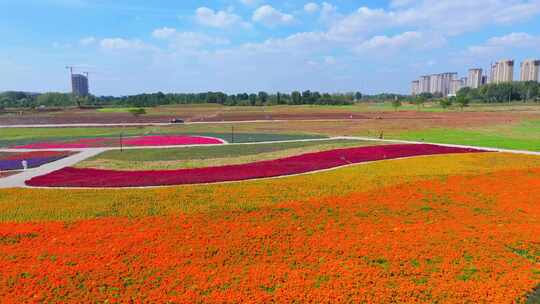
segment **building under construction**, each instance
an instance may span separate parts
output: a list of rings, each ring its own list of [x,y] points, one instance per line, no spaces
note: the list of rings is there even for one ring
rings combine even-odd
[[[84,75],[80,74],[72,74],[71,76],[72,88],[72,93],[76,96],[86,97],[89,94],[88,77]]]

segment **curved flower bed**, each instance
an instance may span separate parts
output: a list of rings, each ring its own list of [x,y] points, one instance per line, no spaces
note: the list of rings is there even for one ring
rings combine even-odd
[[[189,136],[164,135],[160,136],[146,136],[130,138],[126,138],[123,142],[126,146],[149,146],[188,145],[211,144],[222,144],[225,142],[220,139],[209,137]]]
[[[414,156],[453,153],[460,153],[481,152],[480,150],[427,145],[402,144],[398,145],[377,146],[343,149],[307,154],[274,160],[239,165],[160,171],[122,171],[72,168],[66,168],[27,181],[28,186],[55,187],[130,187],[176,185],[246,180],[260,178],[282,176],[309,172],[363,162]]]
[[[4,155],[0,155],[0,170],[18,170],[23,169],[22,162],[23,160],[27,160],[28,168],[33,168],[38,167],[44,164],[52,162],[63,158],[68,156],[72,154],[71,152],[59,151],[40,151],[38,152],[12,153],[9,153]]]
[[[153,135],[150,136],[125,137],[122,141],[122,146],[159,146],[192,145],[215,144],[222,144],[225,142],[221,139],[210,137],[193,136],[183,135]],[[20,149],[64,149],[81,148],[104,147],[120,146],[120,142],[119,138],[89,138],[85,139],[79,139],[74,141],[60,142],[49,142],[35,143],[14,147]]]

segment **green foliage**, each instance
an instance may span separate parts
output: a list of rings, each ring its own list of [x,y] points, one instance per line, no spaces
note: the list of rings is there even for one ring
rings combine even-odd
[[[38,106],[44,106],[51,107],[49,106],[61,107],[65,107],[77,105],[76,98],[70,94],[56,93],[53,92],[49,93],[45,93],[37,96],[36,102]]]
[[[419,111],[420,107],[424,105],[427,100],[427,98],[423,95],[421,94],[417,96],[413,99],[412,103],[416,105],[418,108]]]
[[[475,101],[489,103],[497,103],[513,101],[530,101],[540,99],[540,83],[536,82],[510,82],[512,83],[489,84],[476,89],[466,88],[461,89],[457,94],[458,97],[464,97],[470,100]]]
[[[463,111],[463,108],[468,106],[470,102],[469,98],[466,96],[460,95],[456,97],[455,101],[458,105]]]
[[[402,103],[400,99],[399,98],[395,98],[392,102],[392,107],[397,111],[400,106],[401,108],[402,104]]]
[[[129,109],[129,112],[134,116],[139,117],[137,116],[145,115],[147,113],[145,109],[143,108],[136,108],[132,109]]]
[[[452,99],[442,98],[444,99],[440,99],[439,103],[442,108],[445,109],[449,108],[452,104],[453,103],[453,99]]]

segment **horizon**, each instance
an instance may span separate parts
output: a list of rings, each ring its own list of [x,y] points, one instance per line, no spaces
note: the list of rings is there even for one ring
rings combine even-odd
[[[31,0],[24,3],[12,2],[0,4],[0,29],[5,45],[0,51],[0,91],[51,92],[70,92],[69,73],[64,66],[76,66],[75,73],[90,72],[90,92],[97,96],[125,96],[161,92],[223,92],[229,94],[243,92],[286,92],[309,90],[323,92],[360,92],[369,95],[391,92],[395,94],[410,94],[410,82],[420,76],[452,71],[464,77],[469,68],[481,68],[487,72],[490,63],[506,57],[515,60],[517,70],[524,59],[539,57],[540,37],[540,0],[519,0],[445,1],[423,0],[364,1],[360,4],[353,0],[317,1],[210,0],[201,5],[199,1],[161,1],[152,5],[141,1],[117,1],[113,4],[103,1],[77,0]]]

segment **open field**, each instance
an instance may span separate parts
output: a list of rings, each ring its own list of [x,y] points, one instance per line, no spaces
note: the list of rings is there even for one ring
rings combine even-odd
[[[363,103],[347,106],[317,106],[311,105],[289,106],[239,107],[229,107],[212,104],[208,105],[185,105],[163,106],[152,108],[145,108],[147,114],[136,117],[129,113],[130,108],[109,108],[93,110],[75,109],[68,109],[56,112],[26,112],[21,115],[19,110],[13,113],[0,115],[0,125],[25,124],[94,123],[165,123],[174,117],[181,118],[189,122],[209,122],[255,120],[271,120],[346,119],[367,119],[376,117],[380,115],[392,115],[396,113],[390,102],[382,103]],[[540,115],[540,105],[536,103],[506,103],[504,104],[474,104],[464,109],[465,113],[486,113],[495,112],[499,113],[512,112],[522,113],[533,112]],[[462,112],[457,109],[442,109],[439,104],[429,103],[419,109],[417,106],[405,103],[397,113],[404,112],[419,111],[425,114],[433,114],[455,112]]]
[[[118,142],[121,133],[125,136],[166,134],[185,135],[199,135],[219,138],[231,142],[248,142],[286,140],[335,136],[361,136],[378,137],[382,134],[387,139],[400,139],[493,147],[515,149],[526,149],[539,151],[540,147],[539,127],[540,115],[529,113],[472,113],[418,114],[404,112],[396,116],[379,119],[331,121],[297,121],[223,124],[136,127],[70,128],[26,128],[0,129],[0,147],[16,146],[45,141],[61,142],[87,138],[105,137]]]
[[[352,140],[332,140],[327,137],[348,135],[378,137],[540,151],[540,114],[533,105],[472,108],[462,112],[428,108],[421,112],[409,111],[395,112],[382,107],[374,113],[350,107],[291,107],[288,113],[272,114],[296,117],[288,122],[219,123],[164,126],[73,128],[28,128],[0,129],[0,147],[11,147],[32,144],[66,144],[91,140],[116,142],[120,135],[146,143],[179,135],[209,136],[232,142],[240,143],[312,139],[317,141],[306,141],[133,150],[101,152],[108,148],[77,150],[92,157],[72,167],[79,159],[39,177],[55,176],[74,184],[80,182],[68,174],[70,170],[90,172],[85,181],[111,183],[106,174],[125,174],[114,183],[133,185],[132,173],[163,186],[162,178],[176,178],[185,173],[218,171],[226,181],[233,175],[253,177],[272,176],[276,178],[207,184],[123,189],[72,189],[16,188],[0,189],[0,296],[4,302],[87,302],[258,303],[263,302],[406,303],[523,303],[540,283],[540,156],[450,149],[431,145],[412,145]],[[305,120],[301,118],[348,113],[354,109],[359,117],[323,121]],[[232,109],[229,117],[251,117],[263,114],[259,108]],[[195,107],[189,111],[210,116],[217,107]],[[446,154],[416,153],[429,147]],[[276,171],[306,174],[277,177]],[[99,113],[121,115],[125,108]],[[13,153],[2,152],[0,157],[12,157]],[[206,173],[199,176],[205,180],[211,177]],[[324,167],[330,170],[310,172]]]

